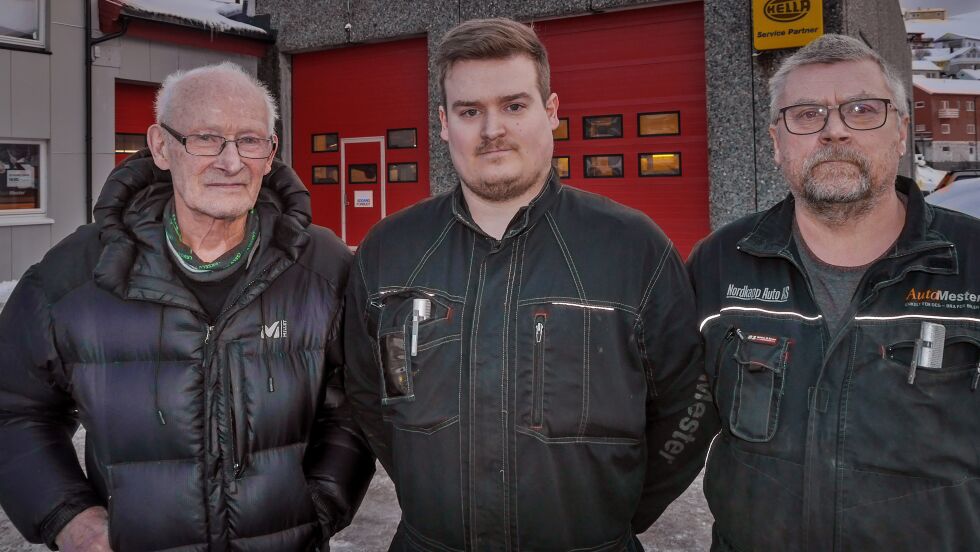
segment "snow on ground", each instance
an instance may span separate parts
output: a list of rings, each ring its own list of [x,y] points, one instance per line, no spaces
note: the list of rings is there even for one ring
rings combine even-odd
[[[198,24],[202,24],[213,30],[222,32],[232,30],[255,32],[266,34],[266,31],[258,27],[230,19],[229,16],[241,13],[241,6],[225,0],[114,0],[114,2],[124,5],[131,9],[174,18]]]
[[[13,280],[9,281],[0,281],[0,309],[3,305],[6,302],[17,283],[17,280]]]
[[[930,192],[934,190],[941,180],[948,173],[945,171],[938,170],[928,166],[915,166],[915,180],[921,190]]]

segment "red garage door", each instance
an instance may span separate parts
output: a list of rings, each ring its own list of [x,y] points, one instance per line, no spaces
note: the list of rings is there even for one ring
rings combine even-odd
[[[670,237],[685,257],[695,243],[709,232],[703,7],[699,2],[539,22],[534,27],[548,48],[552,70],[552,89],[559,94],[562,126],[556,136],[555,157],[567,184],[598,193],[647,213]]]
[[[412,204],[429,195],[428,171],[427,50],[425,38],[379,44],[365,45],[297,55],[293,59],[293,166],[312,192],[314,222],[332,229],[350,245],[358,245],[371,226],[383,217]]]
[[[155,96],[157,89],[157,85],[146,85],[127,83],[117,81],[115,87],[115,143],[116,163],[118,164],[131,154],[145,146],[146,142],[145,138],[148,127],[155,122],[154,107]]]

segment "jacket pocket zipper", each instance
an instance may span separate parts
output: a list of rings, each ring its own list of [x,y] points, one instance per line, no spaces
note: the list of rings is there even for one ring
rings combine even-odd
[[[533,359],[532,384],[532,412],[531,423],[532,427],[541,427],[542,423],[543,403],[543,362],[545,329],[546,315],[540,314],[535,316],[534,321],[534,336]]]

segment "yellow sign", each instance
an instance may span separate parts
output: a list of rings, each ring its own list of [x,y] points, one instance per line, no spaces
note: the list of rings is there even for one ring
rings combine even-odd
[[[753,0],[753,45],[756,50],[770,50],[803,46],[823,34],[823,19],[822,0]]]

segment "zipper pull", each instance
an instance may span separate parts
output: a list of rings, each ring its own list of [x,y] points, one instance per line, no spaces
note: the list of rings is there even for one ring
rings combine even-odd
[[[737,335],[739,339],[743,341],[746,339],[745,336],[741,330],[742,329],[736,328],[735,329],[736,335]]]
[[[543,337],[543,333],[544,325],[542,322],[537,322],[535,326],[535,343],[541,343]]]
[[[971,387],[971,391],[976,391],[980,382],[980,360],[977,364],[977,369],[973,379]]]
[[[204,343],[208,343],[210,338],[210,336],[214,328],[214,326],[209,325],[207,328],[206,335],[204,341]]]

